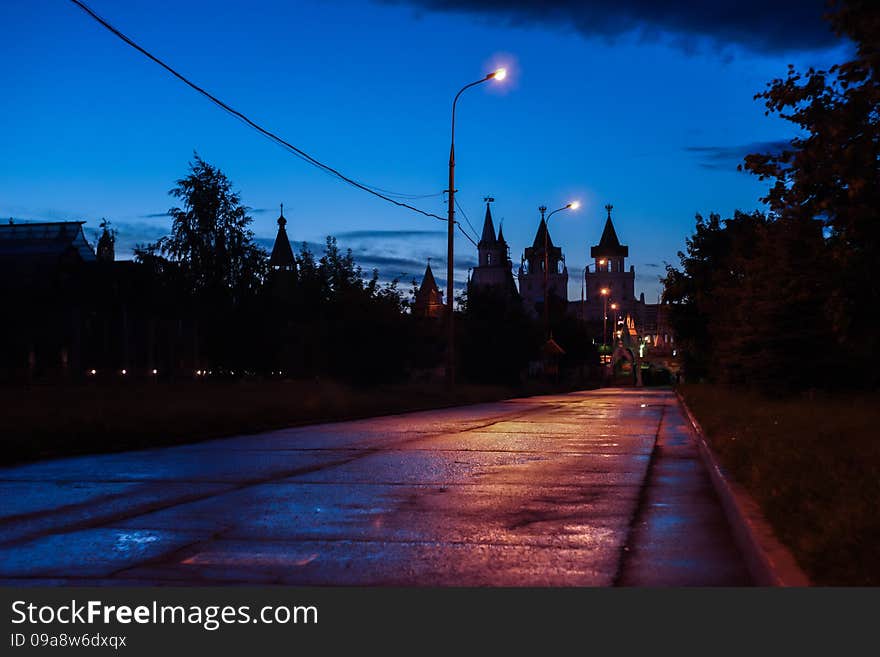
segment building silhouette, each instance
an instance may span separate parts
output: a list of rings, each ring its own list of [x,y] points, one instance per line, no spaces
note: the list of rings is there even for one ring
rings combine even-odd
[[[474,267],[468,283],[468,291],[472,290],[493,288],[515,297],[519,296],[513,276],[512,269],[512,264],[509,253],[509,247],[503,235],[503,227],[496,236],[490,204],[495,200],[488,196],[486,200],[486,209],[481,237],[478,243],[478,265]]]
[[[277,221],[278,229],[269,260],[269,266],[272,271],[286,271],[296,273],[297,265],[289,240],[286,229],[287,221],[283,213],[283,202],[280,206],[280,215]]]
[[[673,340],[665,305],[645,303],[644,293],[635,296],[635,268],[632,264],[627,268],[626,260],[629,256],[629,247],[621,243],[612,219],[613,206],[609,203],[605,208],[607,216],[599,242],[591,247],[590,256],[593,261],[593,271],[585,269],[583,279],[583,300],[569,302],[569,312],[585,322],[603,322],[607,311],[609,336],[620,331],[627,334],[633,339],[638,336],[655,349],[670,348]],[[602,294],[602,289],[607,290],[607,295]]]
[[[437,285],[431,268],[429,259],[421,284],[415,294],[412,310],[414,316],[432,318],[439,318],[444,315],[443,294],[439,289]]]
[[[297,281],[297,262],[292,250],[286,229],[287,220],[283,215],[283,202],[280,206],[280,214],[277,220],[278,229],[268,263],[269,269],[266,284],[269,291],[274,297],[285,300],[291,300]]]
[[[519,292],[528,311],[536,313],[544,302],[544,268],[547,263],[547,294],[564,302],[568,301],[568,273],[561,247],[553,244],[547,223],[542,215],[532,246],[525,249],[518,272]]]
[[[104,220],[96,254],[84,235],[82,220],[52,222],[12,223],[0,225],[0,293],[10,311],[0,325],[0,381],[44,381],[112,378],[116,380],[149,377],[193,376],[201,367],[198,326],[187,306],[158,284],[147,265],[114,259],[114,234]]]

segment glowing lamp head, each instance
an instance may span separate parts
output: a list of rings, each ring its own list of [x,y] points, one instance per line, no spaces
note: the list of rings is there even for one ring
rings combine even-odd
[[[607,288],[601,288],[600,290],[600,294],[604,296],[607,296],[609,293],[609,289]]]
[[[575,210],[579,209],[580,205],[580,201],[575,201],[569,203],[568,207],[573,210]]]
[[[507,74],[507,70],[504,68],[500,68],[490,74],[491,78],[497,81],[502,81],[506,78]]]
[[[600,259],[599,262],[600,265],[605,265],[606,263],[606,259],[602,258],[604,259]]]
[[[612,303],[611,305],[611,309],[613,310],[617,310],[618,308],[618,304],[616,303]]]

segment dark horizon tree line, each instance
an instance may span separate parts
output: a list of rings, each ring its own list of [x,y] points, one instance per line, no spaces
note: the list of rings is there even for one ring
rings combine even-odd
[[[442,320],[418,317],[410,312],[412,300],[404,297],[396,279],[382,285],[376,268],[367,274],[355,261],[352,250],[343,250],[333,236],[327,236],[323,254],[314,254],[305,242],[297,249],[295,271],[274,270],[268,266],[269,255],[255,243],[248,210],[224,173],[195,154],[188,173],[169,193],[182,203],[168,211],[173,220],[170,235],[135,249],[136,261],[147,268],[159,287],[163,305],[172,314],[184,315],[197,323],[202,360],[227,371],[250,371],[299,377],[329,377],[363,384],[404,379],[415,371],[431,372],[442,366],[446,338]],[[459,297],[460,369],[468,380],[484,383],[518,383],[530,360],[538,357],[542,340],[539,324],[501,290],[487,290]],[[587,336],[563,317],[554,317],[554,325],[566,341],[587,343],[575,346],[565,361],[575,367],[596,359]]]

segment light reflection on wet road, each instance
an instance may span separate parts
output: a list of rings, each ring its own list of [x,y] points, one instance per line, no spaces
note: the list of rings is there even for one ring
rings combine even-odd
[[[673,395],[667,391],[605,389],[284,430],[172,448],[50,461],[0,470],[0,577],[8,583],[226,583],[458,585],[595,585],[655,583],[639,575],[677,563],[661,583],[743,583],[742,571],[711,491],[688,488],[705,508],[706,514],[680,514],[662,481],[662,463],[648,468],[656,440],[672,445],[691,439]],[[706,475],[693,467],[691,477],[675,484],[683,490]],[[702,535],[707,535],[692,555],[687,550],[688,538]],[[679,524],[672,549],[663,547],[674,523]]]

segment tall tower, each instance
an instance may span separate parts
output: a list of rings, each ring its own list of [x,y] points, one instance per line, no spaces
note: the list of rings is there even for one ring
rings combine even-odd
[[[620,244],[611,216],[613,206],[609,204],[605,206],[607,217],[599,243],[591,247],[591,256],[594,260],[596,272],[588,272],[584,278],[587,302],[603,302],[601,290],[607,289],[609,302],[616,302],[626,309],[635,302],[634,288],[635,274],[633,265],[626,271],[625,260],[628,256],[628,246]]]
[[[286,231],[286,227],[287,221],[283,214],[283,202],[280,207],[280,215],[277,221],[278,226],[278,230],[269,261],[270,268],[274,271],[289,271],[296,272],[296,263]]]
[[[97,242],[96,251],[96,259],[101,262],[113,262],[115,259],[115,249],[116,231],[109,228],[110,222],[103,218],[100,224],[103,230]]]
[[[413,304],[413,315],[422,317],[437,318],[442,317],[444,313],[443,294],[439,289],[437,285],[431,268],[429,259],[427,264],[425,273],[419,288],[415,294],[415,298]]]
[[[283,214],[283,202],[279,217],[277,221],[278,229],[272,251],[269,260],[269,282],[275,295],[282,297],[289,297],[297,280],[297,266],[286,230],[287,221]]]
[[[553,244],[546,221],[542,216],[532,247],[526,247],[518,273],[519,290],[528,310],[536,312],[536,305],[544,303],[544,282],[545,248],[546,244],[547,282],[547,294],[567,302],[568,274],[564,256],[560,247]]]
[[[516,288],[512,274],[512,264],[510,260],[508,247],[501,230],[496,237],[490,204],[494,202],[494,198],[486,197],[486,209],[481,237],[478,243],[478,264],[473,270],[469,283],[469,287],[485,287],[496,286],[516,295]]]

